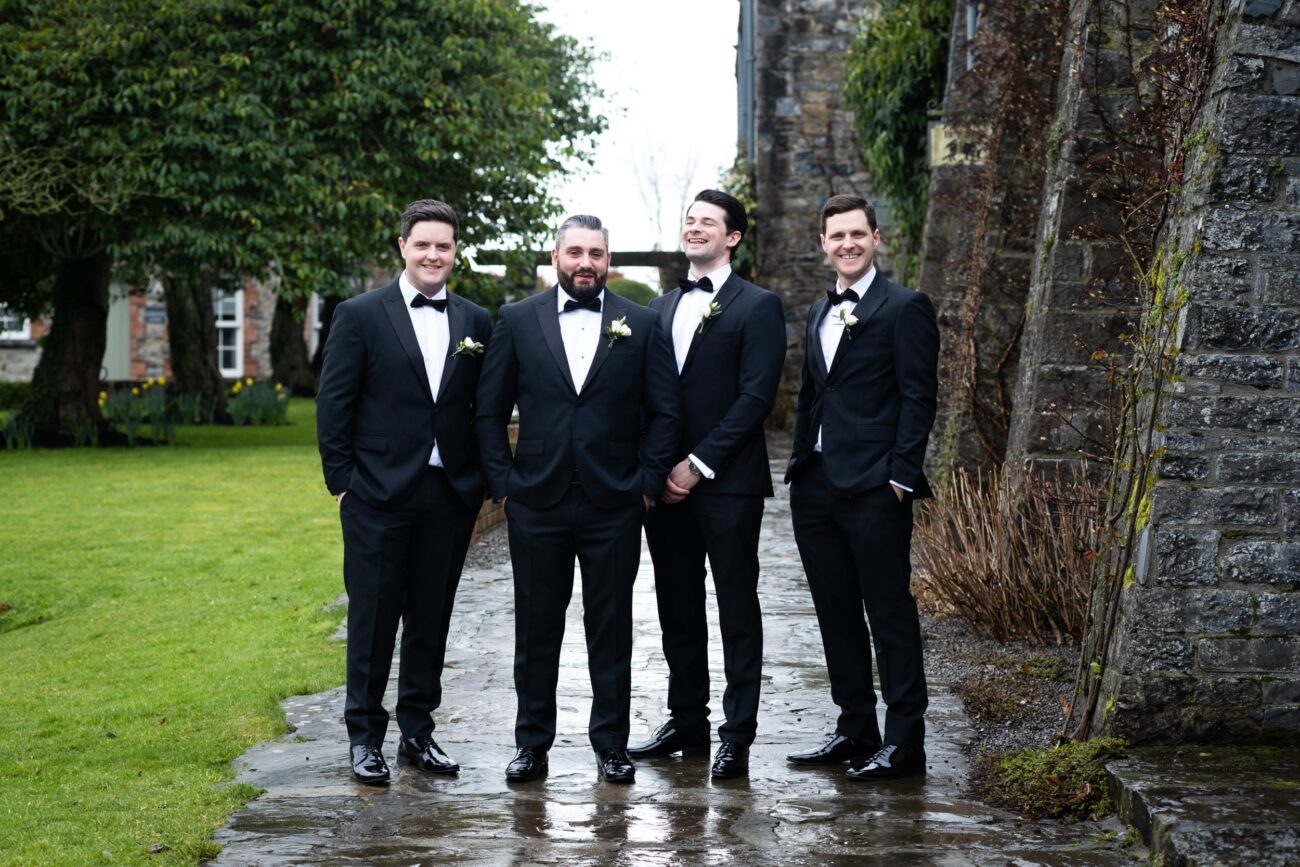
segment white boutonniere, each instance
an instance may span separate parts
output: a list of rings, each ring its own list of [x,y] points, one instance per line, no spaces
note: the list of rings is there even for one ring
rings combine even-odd
[[[859,321],[846,307],[841,309],[836,313],[836,317],[841,322],[849,339],[854,339],[851,330]]]
[[[632,331],[626,323],[626,314],[618,319],[613,321],[603,332],[608,339],[607,347],[612,348],[616,341],[623,338],[631,336]]]
[[[721,312],[721,306],[715,301],[710,301],[707,308],[703,309],[700,314],[700,320],[697,334],[703,334],[706,324],[718,316]]]
[[[482,355],[485,348],[483,343],[478,342],[467,336],[457,344],[452,356],[468,356],[472,357]]]

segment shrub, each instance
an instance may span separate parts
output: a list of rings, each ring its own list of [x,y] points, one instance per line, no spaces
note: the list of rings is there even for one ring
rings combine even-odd
[[[228,408],[235,425],[253,424],[258,425],[279,425],[287,423],[286,417],[290,393],[280,384],[273,384],[267,381],[257,382],[250,377],[234,383],[231,388]]]
[[[618,296],[645,307],[658,296],[654,289],[645,283],[625,278],[615,278],[608,281],[607,288]]]
[[[1037,477],[1015,485],[1005,467],[997,472],[972,478],[963,470],[956,471],[919,513],[917,525],[918,601],[936,613],[952,613],[965,619],[995,640],[1052,640],[1059,644],[1079,639],[1084,629],[1100,497],[1097,486],[1083,477]]]
[[[23,405],[31,391],[30,382],[0,382],[0,410],[7,409],[16,409]]]

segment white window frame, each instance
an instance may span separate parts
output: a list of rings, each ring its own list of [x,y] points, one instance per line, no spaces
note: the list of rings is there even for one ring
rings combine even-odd
[[[244,290],[240,289],[233,293],[213,291],[214,316],[216,320],[218,365],[222,376],[230,379],[241,378],[244,374]],[[222,366],[222,357],[223,335],[232,331],[235,348],[235,367]],[[220,306],[222,302],[234,298],[234,320],[221,319]]]
[[[29,319],[23,318],[21,321],[21,327],[13,330],[7,330],[0,327],[0,340],[31,340],[31,323]],[[0,304],[0,317],[4,317],[2,321],[7,320],[12,321],[16,319],[16,316],[10,316],[5,305]]]

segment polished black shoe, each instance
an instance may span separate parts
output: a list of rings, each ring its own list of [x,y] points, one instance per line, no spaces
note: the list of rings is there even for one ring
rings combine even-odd
[[[523,747],[518,749],[514,757],[506,767],[506,780],[513,782],[528,782],[543,778],[548,774],[547,750],[536,747]]]
[[[603,748],[596,750],[596,761],[599,778],[610,783],[628,784],[635,781],[635,766],[629,757],[628,750],[619,748]]]
[[[679,728],[675,722],[670,720],[658,728],[646,742],[628,748],[627,753],[634,758],[654,758],[665,757],[680,753],[683,757],[698,756],[707,756],[711,746],[710,730],[705,729],[700,732],[687,732]]]
[[[849,768],[845,773],[850,779],[865,781],[889,780],[912,776],[922,775],[926,774],[926,756],[922,746],[900,746],[887,744],[859,766]]]
[[[424,771],[441,774],[456,774],[459,770],[458,764],[449,757],[430,736],[424,736],[416,738],[400,738],[398,745],[398,762],[405,761]]]
[[[711,770],[711,776],[720,779],[734,778],[748,775],[749,746],[725,740],[719,747],[715,755]]]
[[[351,760],[353,777],[360,782],[369,785],[387,785],[391,779],[389,767],[380,749],[366,745],[352,745],[351,750]]]
[[[788,755],[787,760],[791,763],[799,765],[828,765],[839,764],[849,760],[868,757],[878,752],[881,747],[881,741],[877,738],[873,740],[864,740],[853,738],[837,733],[830,741],[821,747],[810,751]]]

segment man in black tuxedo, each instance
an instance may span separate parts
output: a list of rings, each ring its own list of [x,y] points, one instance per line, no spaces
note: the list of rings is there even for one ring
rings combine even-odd
[[[720,745],[711,772],[718,779],[746,775],[749,748],[755,738],[762,663],[762,623],[757,591],[759,568],[757,551],[764,498],[773,494],[763,425],[774,404],[786,348],[784,307],[777,296],[733,274],[730,264],[749,224],[744,207],[736,198],[717,190],[704,190],[687,210],[682,231],[682,246],[691,265],[689,280],[650,303],[673,342],[683,424],[662,501],[646,518],[646,533],[655,571],[655,584],[665,655],[669,668],[668,706],[671,716],[647,741],[628,750],[634,757],[707,754],[711,743],[705,602],[706,556],[711,564],[719,611],[727,685],[723,697],[724,723],[719,728]]]
[[[880,239],[874,208],[859,196],[835,195],[823,206],[821,244],[838,276],[836,287],[812,305],[807,321],[805,362],[797,405],[793,453],[787,471],[795,536],[811,591],[824,644],[832,698],[841,710],[834,736],[823,747],[789,756],[791,763],[821,765],[850,761],[849,778],[871,781],[925,773],[924,714],[928,703],[917,609],[909,587],[913,500],[932,496],[922,465],[936,411],[939,338],[934,310],[928,296],[892,283],[874,268],[873,256]],[[871,658],[873,641],[886,712],[883,742],[876,717]]]
[[[482,308],[445,290],[458,243],[458,219],[451,207],[437,200],[420,200],[407,207],[398,244],[406,266],[398,279],[384,288],[345,301],[334,310],[316,402],[318,439],[326,483],[339,505],[344,545],[344,579],[348,595],[347,692],[344,715],[349,735],[354,776],[363,783],[386,784],[391,777],[381,749],[390,716],[383,703],[400,618],[403,626],[396,714],[400,732],[398,757],[434,773],[456,773],[459,767],[434,742],[432,712],[441,702],[441,674],[454,596],[485,487],[474,429],[475,400],[482,355],[490,337],[491,317]]]
[[[517,695],[516,754],[505,770],[508,781],[530,781],[545,776],[556,729],[556,686],[566,612],[572,591],[575,556],[581,568],[584,618],[593,699],[588,728],[601,780],[630,784],[636,771],[626,752],[629,728],[632,633],[632,587],[639,564],[642,517],[663,488],[676,444],[678,416],[672,357],[655,313],[603,290],[609,267],[608,232],[594,216],[570,216],[560,227],[552,255],[559,286],[501,308],[479,385],[478,434],[492,498],[505,501],[515,590],[516,644],[514,672]],[[517,403],[519,424],[518,438],[512,455],[506,429]]]

